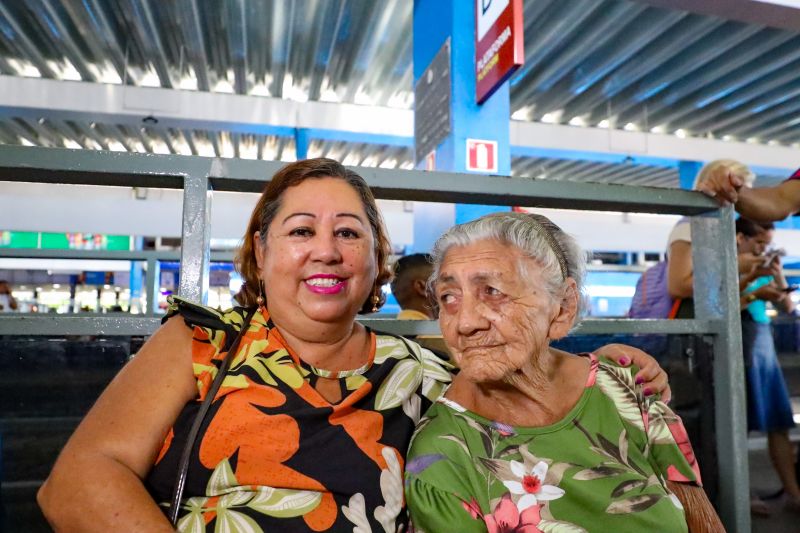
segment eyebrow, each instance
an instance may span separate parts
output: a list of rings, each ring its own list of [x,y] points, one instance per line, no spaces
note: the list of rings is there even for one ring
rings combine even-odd
[[[487,272],[480,272],[470,276],[469,281],[472,282],[484,283],[488,281],[497,281],[503,279],[495,273]],[[455,282],[455,277],[451,275],[447,275],[441,276],[436,280],[436,283],[450,283]]]
[[[282,223],[284,224],[290,219],[294,217],[303,216],[311,217],[312,218],[316,218],[315,214],[304,212],[296,212],[298,213],[293,213],[284,218]],[[342,212],[344,213],[337,213],[335,217],[346,217],[353,218],[364,224],[363,218],[356,214],[352,213]]]

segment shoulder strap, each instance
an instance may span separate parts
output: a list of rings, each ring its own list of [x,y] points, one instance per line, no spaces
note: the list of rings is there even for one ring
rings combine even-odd
[[[190,429],[179,463],[179,468],[173,491],[169,515],[169,519],[172,525],[176,526],[180,503],[184,492],[190,457],[201,426],[228,370],[244,334],[247,330],[250,322],[257,309],[253,308],[249,310],[237,336],[231,345],[222,362]]]

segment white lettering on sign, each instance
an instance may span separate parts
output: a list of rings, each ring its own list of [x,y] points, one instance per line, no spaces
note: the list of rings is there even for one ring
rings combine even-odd
[[[497,153],[497,147],[498,143],[495,141],[471,139],[467,139],[467,154],[466,171],[489,172],[498,172]]]
[[[477,18],[477,36],[479,41],[484,37],[486,33],[492,26],[500,15],[508,5],[511,0],[476,0]]]

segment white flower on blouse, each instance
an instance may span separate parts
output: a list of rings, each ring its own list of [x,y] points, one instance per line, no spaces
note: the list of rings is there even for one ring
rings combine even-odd
[[[530,472],[526,472],[524,464],[517,461],[511,460],[510,465],[512,473],[519,479],[502,482],[514,496],[521,496],[517,501],[517,507],[520,513],[530,507],[535,505],[540,501],[547,501],[557,499],[565,494],[564,490],[556,486],[544,484],[548,469],[548,465],[544,461],[540,461],[532,468]]]

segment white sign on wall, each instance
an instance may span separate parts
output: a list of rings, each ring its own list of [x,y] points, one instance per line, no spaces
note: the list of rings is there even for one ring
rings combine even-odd
[[[508,5],[510,0],[477,0],[477,24],[478,42],[483,38],[488,30],[494,23]]]

